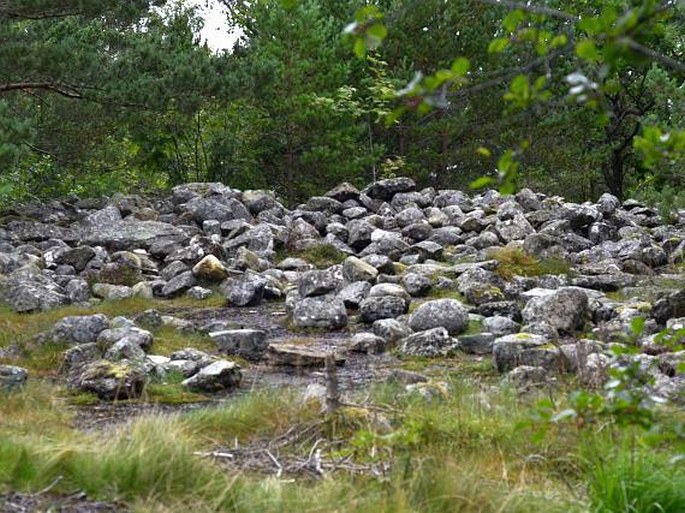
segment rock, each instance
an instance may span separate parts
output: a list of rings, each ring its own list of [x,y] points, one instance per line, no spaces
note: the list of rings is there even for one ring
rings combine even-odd
[[[411,315],[409,319],[409,326],[415,331],[422,331],[439,327],[445,328],[449,334],[456,334],[463,333],[468,327],[469,322],[468,311],[464,305],[459,301],[454,299],[439,299],[426,302],[420,305]]]
[[[54,260],[56,264],[63,265],[69,265],[73,266],[75,270],[79,272],[84,270],[89,261],[96,255],[95,250],[89,246],[79,246],[75,248],[65,248],[56,254]]]
[[[192,287],[193,287],[197,284],[197,280],[192,271],[186,271],[173,277],[170,281],[166,283],[162,289],[162,296],[171,298],[176,297],[182,294]]]
[[[242,379],[241,367],[234,362],[223,360],[219,360],[203,368],[194,375],[182,382],[182,386],[193,391],[214,393],[212,392],[227,391],[240,386]]]
[[[229,278],[221,284],[220,289],[225,295],[229,304],[233,306],[253,306],[259,304],[262,300],[264,296],[264,291],[267,284],[267,280],[257,274],[247,272],[241,276],[234,278]]]
[[[21,390],[27,382],[28,376],[28,371],[25,369],[20,367],[9,365],[0,365],[0,390],[5,393]]]
[[[681,289],[680,291],[674,292],[662,297],[655,303],[651,313],[652,317],[660,324],[662,325],[666,324],[669,319],[685,316],[685,289]]]
[[[372,328],[374,334],[381,337],[386,340],[389,344],[393,344],[412,334],[412,330],[405,324],[395,319],[379,319],[374,322]]]
[[[4,279],[0,278],[0,296],[15,312],[30,312],[38,310],[48,310],[68,303],[68,298],[61,287],[50,277],[34,266],[30,265],[17,270]]]
[[[82,372],[76,373],[67,380],[68,387],[73,390],[92,393],[101,399],[108,401],[139,398],[143,393],[146,381],[146,374],[142,365],[124,361],[115,363],[105,360],[99,360],[86,365]]]
[[[385,352],[387,347],[387,343],[385,339],[371,333],[356,333],[352,339],[350,346],[350,351],[355,352],[371,354],[379,354]]]
[[[432,357],[439,356],[450,350],[454,349],[457,345],[456,341],[450,337],[447,330],[442,326],[415,333],[403,339],[400,343],[400,352],[405,355],[413,356]]]
[[[120,285],[114,285],[102,283],[97,283],[92,286],[92,293],[97,297],[107,300],[120,300],[129,298],[133,296],[133,291],[131,287]]]
[[[267,358],[270,364],[279,366],[300,367],[324,367],[326,359],[330,353],[286,344],[271,344],[268,349],[267,354]],[[334,354],[336,365],[342,365],[345,361],[345,356],[338,354]]]
[[[533,227],[522,214],[516,214],[512,219],[506,220],[496,220],[495,229],[503,241],[507,243],[519,240],[524,240],[529,235],[533,234],[535,231]]]
[[[469,354],[484,355],[488,355],[492,354],[493,345],[496,338],[494,334],[485,332],[481,333],[468,335],[462,335],[458,337],[459,349],[465,353]]]
[[[405,273],[402,278],[402,284],[406,291],[413,297],[419,297],[427,295],[430,291],[432,287],[432,282],[430,278],[414,273]]]
[[[74,316],[64,317],[55,324],[50,333],[50,340],[54,343],[65,343],[71,345],[83,344],[96,342],[99,334],[104,330],[109,329],[109,319],[103,314],[96,314],[84,316]]]
[[[511,370],[520,365],[532,365],[532,361],[540,360],[536,357],[536,352],[545,351],[544,347],[549,344],[543,336],[526,333],[519,333],[497,338],[493,345],[493,364],[496,370],[501,373]],[[557,358],[559,358],[559,350],[556,348],[550,348],[556,351]]]
[[[340,202],[344,202],[350,200],[355,200],[359,198],[360,191],[355,187],[353,185],[346,182],[344,182],[325,193],[325,196],[332,198]]]
[[[256,215],[264,211],[275,208],[282,208],[276,199],[274,194],[272,191],[260,190],[247,190],[242,193],[242,201],[252,215]]]
[[[225,354],[239,356],[252,361],[257,361],[261,359],[268,348],[269,344],[267,340],[267,335],[265,331],[252,329],[240,329],[238,330],[226,330],[208,333],[210,337],[217,345],[218,351]]]
[[[325,295],[335,290],[337,287],[339,282],[331,272],[324,270],[313,270],[303,273],[299,280],[298,289],[301,298]]]
[[[135,337],[129,337],[125,336],[114,343],[106,352],[103,358],[113,362],[117,362],[122,360],[143,362],[145,359],[145,353],[137,342]]]
[[[299,328],[309,328],[340,329],[346,326],[348,321],[346,309],[342,300],[328,296],[319,296],[315,297],[306,297],[297,302],[293,310],[292,319],[294,325]]]
[[[205,300],[212,296],[213,293],[212,290],[199,286],[194,286],[187,290],[186,295],[194,299],[199,300]]]
[[[351,283],[346,286],[339,292],[337,296],[344,304],[346,308],[353,309],[358,309],[363,299],[367,297],[369,292],[372,288],[371,284],[365,281]]]
[[[378,270],[373,266],[354,256],[349,256],[344,260],[342,271],[344,280],[349,283],[360,281],[374,282],[378,274]]]
[[[145,351],[150,351],[153,341],[153,336],[149,331],[133,326],[123,326],[121,327],[106,329],[100,332],[97,337],[97,344],[102,351],[106,351],[117,342],[125,338],[134,343]]]
[[[158,240],[183,242],[188,239],[187,235],[181,230],[173,225],[156,221],[144,221],[128,218],[121,221],[109,222],[87,227],[82,234],[82,243],[90,245],[101,245],[113,250],[127,250],[139,248],[149,249]]]
[[[228,271],[221,261],[215,255],[207,255],[200,260],[192,269],[192,274],[199,279],[214,282],[220,282],[228,277]]]
[[[548,373],[546,369],[538,366],[521,365],[508,372],[507,379],[517,388],[522,389],[526,389],[536,385],[543,384],[548,381]]]
[[[376,199],[384,201],[390,201],[396,193],[415,191],[416,186],[415,182],[409,178],[401,177],[403,178],[394,178],[382,180],[375,182],[361,192],[373,199]]]
[[[362,321],[367,323],[371,323],[380,319],[395,318],[400,316],[408,311],[408,303],[404,298],[396,296],[387,295],[378,297],[368,297],[361,301],[359,308]]]
[[[488,332],[497,337],[517,333],[520,328],[520,324],[507,317],[501,316],[486,317],[482,323],[484,332]]]
[[[156,329],[162,326],[163,323],[162,316],[157,310],[152,309],[148,309],[138,315],[134,319],[136,324],[140,326],[145,328]]]
[[[522,312],[524,322],[531,324],[543,321],[558,330],[560,334],[572,334],[583,327],[588,313],[588,295],[580,289],[569,287],[559,289],[550,294],[530,300]]]
[[[87,364],[102,359],[102,352],[96,343],[86,343],[71,347],[63,353],[60,368],[60,373],[67,376],[71,376],[75,372],[77,372]]]

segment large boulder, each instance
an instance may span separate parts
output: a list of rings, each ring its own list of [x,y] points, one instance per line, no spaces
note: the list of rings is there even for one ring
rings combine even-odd
[[[228,271],[221,261],[215,255],[207,255],[198,262],[192,269],[193,275],[199,279],[216,282],[220,282],[228,277]]]
[[[373,282],[378,275],[378,271],[375,267],[364,261],[354,256],[349,256],[343,263],[343,270],[342,268],[343,277],[347,283],[351,283],[359,281],[364,281]]]
[[[440,327],[446,329],[449,334],[458,334],[466,331],[469,323],[468,310],[461,302],[455,299],[439,299],[426,302],[420,305],[411,315],[409,319],[409,326],[415,331],[422,331]]]
[[[324,270],[313,270],[303,273],[299,280],[298,289],[300,297],[311,297],[325,295],[335,290],[339,282],[331,272]]]
[[[390,201],[396,193],[407,192],[415,190],[416,186],[415,182],[411,179],[406,177],[401,177],[397,178],[386,179],[375,182],[362,191],[365,194],[370,198],[385,201]]]
[[[533,363],[541,360],[547,353],[546,349],[551,349],[555,352],[556,358],[560,358],[560,353],[558,349],[553,347],[550,348],[547,339],[540,335],[525,333],[520,333],[501,337],[495,340],[492,351],[493,359],[493,364],[496,370],[501,373],[511,370],[521,365],[529,365],[538,366]]]
[[[528,302],[522,312],[523,319],[526,324],[537,324],[543,322],[553,327],[561,334],[572,334],[576,331],[583,328],[588,312],[588,296],[582,289],[571,287],[564,287],[540,297],[534,297]]]
[[[402,297],[390,295],[384,296],[371,296],[362,300],[359,307],[362,321],[368,323],[372,323],[380,319],[395,318],[408,312],[408,302]]]

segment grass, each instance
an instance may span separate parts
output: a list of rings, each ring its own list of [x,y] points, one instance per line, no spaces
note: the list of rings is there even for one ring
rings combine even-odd
[[[571,267],[569,263],[564,260],[556,258],[543,259],[539,260],[515,246],[507,246],[490,251],[487,258],[496,260],[498,264],[495,272],[502,278],[506,280],[510,280],[515,276],[527,276],[556,275],[563,274],[568,275],[571,271]]]
[[[293,257],[300,258],[320,269],[324,269],[343,262],[347,255],[330,244],[324,243],[318,243],[304,250],[298,251],[285,251],[279,252],[276,256],[276,260],[280,261],[287,257]]]

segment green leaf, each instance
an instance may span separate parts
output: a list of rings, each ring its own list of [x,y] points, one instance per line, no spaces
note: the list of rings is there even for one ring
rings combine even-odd
[[[595,62],[599,60],[599,53],[597,49],[594,41],[590,39],[586,39],[579,42],[576,46],[576,55],[583,59],[591,62]]]
[[[481,189],[486,187],[492,184],[493,182],[493,178],[484,176],[482,176],[470,183],[469,186],[472,189]]]
[[[299,2],[299,0],[281,0],[281,4],[286,10],[290,10],[295,8]]]
[[[368,27],[366,32],[369,37],[376,39],[380,42],[386,38],[388,31],[384,24],[380,23],[375,23]]]
[[[488,53],[501,53],[506,49],[510,42],[509,38],[496,38],[491,41],[488,47]]]
[[[366,54],[367,48],[365,42],[363,38],[358,38],[355,40],[354,47],[354,52],[358,58],[363,58]]]
[[[503,19],[502,24],[509,32],[514,32],[526,17],[526,13],[522,10],[518,9],[509,12]]]
[[[632,320],[630,325],[631,333],[635,336],[639,336],[643,333],[645,324],[645,318],[641,317],[637,317]]]
[[[568,40],[567,36],[565,34],[561,34],[554,37],[551,42],[550,45],[551,48],[559,48],[563,47],[567,44]]]
[[[459,57],[452,63],[451,67],[451,71],[456,75],[461,77],[465,75],[469,70],[470,66],[470,62],[467,58]]]
[[[482,156],[487,158],[491,158],[492,155],[490,150],[488,148],[482,147],[480,147],[476,149],[476,153],[477,153]]]

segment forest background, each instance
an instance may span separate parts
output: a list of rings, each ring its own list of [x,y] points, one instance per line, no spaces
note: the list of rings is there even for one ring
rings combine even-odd
[[[185,4],[162,1],[66,0],[0,1],[0,204],[75,194],[85,196],[134,191],[152,192],[188,181],[219,181],[240,189],[273,188],[290,206],[346,180],[359,186],[382,177],[409,175],[421,186],[465,189],[472,185],[525,186],[578,201],[595,199],[604,191],[685,207],[685,2],[642,0],[544,0],[524,5],[506,0],[298,0],[225,1],[225,10],[235,41],[231,49],[217,52],[202,42],[200,11]]]

